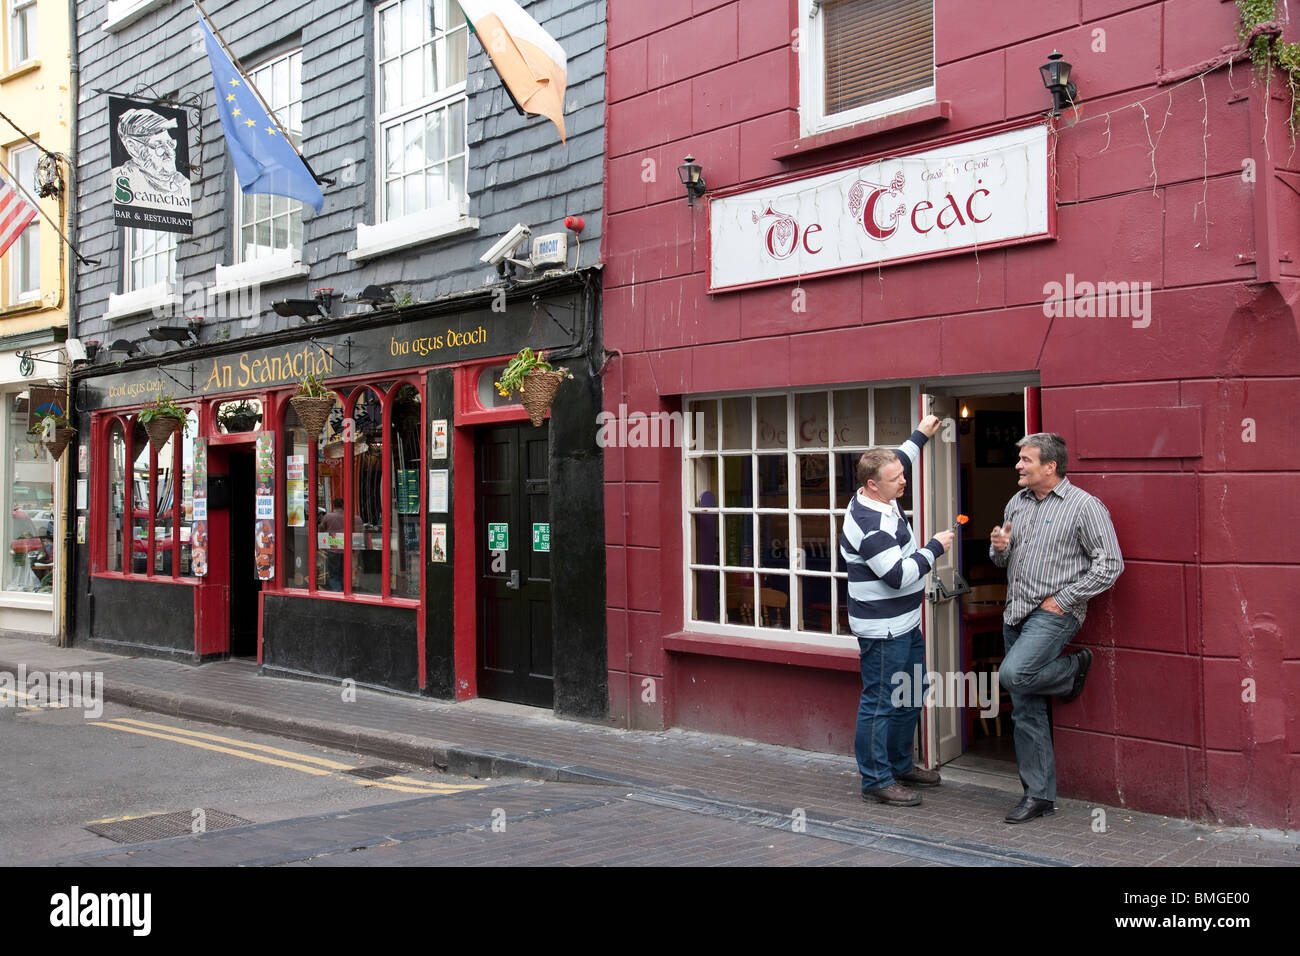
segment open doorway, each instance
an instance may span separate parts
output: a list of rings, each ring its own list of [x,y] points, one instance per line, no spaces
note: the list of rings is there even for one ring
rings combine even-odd
[[[998,668],[1003,657],[1002,622],[1007,580],[1005,569],[995,566],[989,557],[989,534],[994,525],[1000,524],[1006,503],[1018,490],[1015,466],[1018,454],[1016,444],[1025,434],[1025,399],[1022,392],[1006,394],[956,396],[958,409],[960,501],[970,521],[963,526],[959,568],[971,591],[960,597],[963,657],[966,670],[986,674]],[[993,771],[1014,772],[1015,760],[1010,698],[1001,688],[989,687],[999,696],[996,715],[991,707],[965,709],[963,766]]]
[[[230,499],[229,506],[230,604],[230,656],[237,658],[256,658],[257,651],[259,596],[261,581],[257,579],[255,564],[255,485],[254,454],[252,448],[230,447],[228,454]]]
[[[1026,434],[1027,422],[1038,422],[1037,388],[1024,380],[973,379],[922,385],[922,413],[931,412],[945,422],[941,432],[924,457],[921,511],[926,535],[948,528],[960,528],[957,546],[937,562],[928,585],[923,624],[926,635],[927,667],[943,685],[932,700],[928,693],[922,723],[922,755],[928,768],[949,764],[960,769],[1013,777],[1017,774],[1010,697],[1001,690],[995,675],[1003,660],[1002,619],[1006,596],[1006,573],[988,558],[990,530],[1001,521],[1006,503],[1018,490],[1016,443]],[[958,512],[970,519],[963,524],[956,522]]]

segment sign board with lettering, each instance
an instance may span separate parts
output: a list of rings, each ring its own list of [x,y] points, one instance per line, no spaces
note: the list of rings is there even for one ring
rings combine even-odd
[[[533,523],[532,528],[532,543],[534,552],[550,552],[550,527],[549,523]]]
[[[309,374],[325,379],[359,371],[390,371],[480,359],[513,352],[526,345],[549,350],[572,343],[555,322],[536,323],[533,306],[511,305],[506,312],[492,312],[488,306],[451,315],[417,318],[419,306],[408,307],[389,324],[352,327],[338,323],[339,331],[326,335],[315,329],[295,341],[241,350],[234,344],[232,350],[195,359],[178,359],[152,367],[85,377],[85,408],[110,408],[146,404],[166,392],[179,401],[197,397],[254,391],[293,385]],[[574,302],[572,294],[542,300],[554,305]]]
[[[891,156],[867,163],[844,166],[832,172],[773,183],[757,189],[713,196],[709,202],[709,292],[717,292],[1054,237],[1055,217],[1047,126],[1039,124],[986,137],[964,140],[939,148]]]
[[[108,99],[111,176],[114,220],[118,227],[191,234],[193,230],[189,171],[187,111],[147,100],[138,100],[110,95]]]
[[[509,549],[508,538],[508,523],[488,523],[488,551],[506,551]]]

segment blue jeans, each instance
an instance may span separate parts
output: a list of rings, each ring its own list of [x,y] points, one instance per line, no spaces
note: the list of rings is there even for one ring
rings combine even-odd
[[[1078,666],[1077,658],[1060,656],[1062,651],[1079,629],[1081,623],[1069,613],[1059,615],[1041,608],[1034,611],[1017,625],[1004,624],[1005,657],[999,669],[999,682],[1010,694],[1013,704],[1014,739],[1021,781],[1028,796],[1053,802],[1056,798],[1056,774],[1050,724],[1048,718],[1048,697],[1070,692]]]
[[[888,787],[894,782],[895,776],[913,770],[912,743],[919,720],[924,687],[914,687],[917,667],[924,674],[924,643],[920,627],[906,633],[885,639],[859,639],[861,676],[863,684],[855,735],[855,752],[864,792]],[[902,706],[895,706],[892,699],[896,687],[909,692],[903,695]],[[906,681],[899,686],[895,674],[906,675]]]

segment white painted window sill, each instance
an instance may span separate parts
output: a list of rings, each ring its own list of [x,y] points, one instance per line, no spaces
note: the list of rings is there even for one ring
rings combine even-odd
[[[158,310],[178,309],[182,303],[182,299],[170,282],[163,282],[126,293],[109,295],[108,307],[103,316],[105,321],[114,321],[124,318]]]
[[[288,248],[268,256],[229,266],[218,264],[215,268],[215,293],[219,295],[245,288],[296,278],[308,276],[311,267],[301,262],[301,250]]]
[[[460,211],[454,219],[438,215],[439,210],[432,210],[373,225],[357,223],[356,249],[347,253],[349,260],[359,261],[450,236],[476,231],[479,227],[479,220]]]
[[[53,610],[53,594],[43,593],[0,590],[0,607],[18,608],[49,611]]]
[[[107,0],[106,7],[106,18],[102,28],[103,32],[114,32],[123,28],[139,19],[147,13],[164,5],[169,0]]]

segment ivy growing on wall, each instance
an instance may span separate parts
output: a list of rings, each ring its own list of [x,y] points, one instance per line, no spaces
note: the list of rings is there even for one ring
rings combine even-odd
[[[1294,136],[1300,126],[1300,99],[1297,95],[1297,88],[1300,84],[1297,78],[1300,73],[1300,42],[1284,42],[1281,38],[1263,34],[1255,38],[1251,45],[1251,56],[1253,64],[1268,78],[1275,69],[1284,75],[1292,96],[1291,129]],[[1276,20],[1276,0],[1235,0],[1240,14],[1238,36],[1244,43],[1257,25]]]

